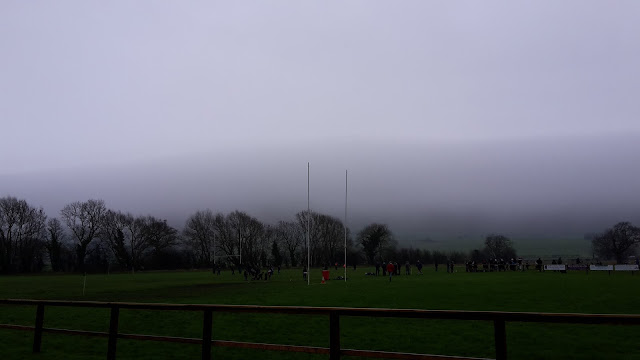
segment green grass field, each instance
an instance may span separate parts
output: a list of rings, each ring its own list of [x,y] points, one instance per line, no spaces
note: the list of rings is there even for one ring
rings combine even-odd
[[[463,268],[453,275],[427,268],[424,275],[400,276],[389,282],[388,278],[365,276],[364,273],[374,269],[360,268],[354,273],[350,272],[348,282],[333,280],[324,285],[320,285],[320,270],[314,270],[311,286],[307,286],[299,270],[285,270],[268,281],[245,281],[241,276],[223,272],[220,277],[204,271],[95,275],[87,275],[86,294],[82,295],[83,277],[78,275],[0,276],[0,298],[16,298],[183,303],[323,306],[512,311],[639,314],[640,274],[620,273],[557,273],[549,272],[465,273]],[[475,321],[355,318],[341,318],[341,346],[348,348],[485,357],[494,358],[493,323]],[[640,326],[573,325],[506,323],[509,359],[640,359]],[[213,337],[217,339],[317,346],[329,346],[328,318],[323,316],[249,314],[213,314]],[[41,354],[31,354],[32,333],[12,330],[0,330],[0,351],[2,359],[106,359],[106,339],[44,334]],[[199,338],[201,335],[202,313],[121,310],[119,332]],[[118,340],[117,359],[199,359],[200,348],[196,345]],[[108,309],[48,308],[45,313],[45,327],[107,331],[109,319]],[[220,359],[324,359],[328,357],[315,355],[214,348],[213,357]],[[1,306],[0,323],[34,325],[35,307]]]

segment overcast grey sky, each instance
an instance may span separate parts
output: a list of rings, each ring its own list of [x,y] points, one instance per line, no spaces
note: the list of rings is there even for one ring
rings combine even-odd
[[[67,202],[102,197],[110,208],[167,217],[179,227],[190,212],[207,207],[216,211],[245,210],[266,221],[288,218],[306,206],[306,162],[311,162],[312,208],[342,217],[344,202],[344,169],[350,170],[350,214],[356,227],[371,221],[387,222],[405,237],[418,237],[506,232],[516,236],[579,236],[623,220],[640,222],[640,1],[357,1],[341,2],[267,1],[240,2],[184,1],[176,2],[0,1],[0,196],[13,195],[45,207],[51,217]]]

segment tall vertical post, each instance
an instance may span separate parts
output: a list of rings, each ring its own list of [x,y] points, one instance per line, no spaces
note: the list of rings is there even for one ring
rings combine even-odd
[[[211,360],[211,351],[212,329],[212,310],[209,309],[204,311],[203,327],[202,338],[202,360]]]
[[[119,310],[119,306],[112,306],[111,308],[108,341],[107,360],[116,360],[116,348],[118,332]]]
[[[495,319],[494,322],[494,334],[495,342],[496,360],[507,360],[506,343],[506,334],[505,321],[501,319]]]
[[[308,285],[310,285],[310,276],[311,272],[310,267],[310,215],[311,217],[310,208],[310,166],[308,161],[308,194],[307,198],[308,202],[307,221],[307,277]]]
[[[345,283],[347,280],[347,203],[348,181],[348,174],[346,169],[345,171],[345,204],[344,225],[344,277]]]
[[[44,313],[44,304],[38,304],[36,311],[36,319],[34,332],[33,351],[35,353],[39,353],[41,350],[42,331],[43,327]]]
[[[330,360],[340,360],[340,332],[339,315],[335,312],[331,312],[330,315]]]

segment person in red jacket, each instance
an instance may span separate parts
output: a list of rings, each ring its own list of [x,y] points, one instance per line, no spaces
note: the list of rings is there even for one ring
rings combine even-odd
[[[389,280],[391,283],[391,279],[394,272],[395,268],[392,262],[390,261],[387,266],[386,268],[388,273],[389,273]]]

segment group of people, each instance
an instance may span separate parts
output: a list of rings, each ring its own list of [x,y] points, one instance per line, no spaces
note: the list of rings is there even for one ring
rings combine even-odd
[[[391,281],[392,276],[400,276],[402,272],[402,266],[395,262],[389,261],[388,263],[384,262],[378,262],[375,264],[376,274],[366,273],[371,275],[380,276],[381,271],[383,277],[389,275],[389,281]],[[411,275],[412,267],[408,260],[404,265],[405,275]],[[419,274],[422,275],[423,264],[418,260],[416,264],[417,269]]]
[[[478,262],[471,260],[465,262],[465,272],[496,272],[517,271],[525,271],[530,269],[530,262],[520,257],[507,260],[495,258]],[[402,265],[392,261],[386,262],[382,261],[375,264],[375,274],[368,272],[364,275],[385,276],[389,275],[389,281],[391,281],[393,276],[400,276],[402,272]],[[269,280],[275,271],[273,266],[269,266],[267,271],[263,272],[259,266],[248,266],[243,269],[242,267],[238,268],[238,272],[244,275],[244,280]],[[454,273],[456,264],[452,258],[444,261],[447,273]],[[405,261],[404,268],[405,275],[412,275],[412,266],[409,261]],[[419,259],[415,265],[418,275],[423,275],[423,265]],[[535,262],[535,269],[539,271],[543,271],[543,262],[540,257]],[[213,273],[219,275],[221,268],[219,264],[214,264],[213,269]],[[552,260],[552,264],[563,264],[562,257]],[[305,266],[302,271],[304,281],[308,276],[308,271]],[[438,271],[439,261],[434,262],[436,272]],[[581,260],[577,257],[574,264],[581,264]],[[337,269],[339,265],[336,261],[333,268]],[[232,265],[230,269],[233,275],[235,270]],[[280,273],[281,267],[277,266],[277,272]],[[357,270],[354,264],[352,269]],[[322,268],[329,269],[326,265]],[[635,263],[639,263],[638,258]]]
[[[268,265],[267,271],[262,271],[261,267],[257,265],[242,265],[237,268],[239,274],[244,276],[244,279],[248,281],[249,279],[254,280],[269,280],[276,270],[275,270],[273,265]],[[213,274],[221,275],[221,271],[222,267],[220,264],[213,264],[212,270]],[[232,275],[235,275],[236,269],[232,264],[229,268]],[[275,268],[277,268],[277,272],[279,275],[281,271],[281,267],[280,265]]]
[[[512,258],[509,260],[494,258],[487,260],[483,260],[481,264],[473,260],[470,260],[465,263],[465,272],[502,272],[510,270],[511,271],[522,271],[529,270],[530,265],[528,260],[526,261],[520,257],[518,258]]]
[[[250,279],[253,280],[270,280],[272,275],[275,273],[274,267],[270,264],[265,272],[261,270],[260,266],[254,266],[238,267],[238,273],[244,276],[244,280],[247,281]],[[220,275],[220,271],[221,267],[218,265],[214,265],[213,270],[214,274]],[[235,275],[235,269],[232,265],[230,268],[232,275]],[[277,272],[280,273],[281,269],[281,265],[277,267]]]
[[[246,269],[243,273],[245,281],[248,281],[249,277],[250,276],[251,276],[251,280],[261,280],[264,278],[265,281],[270,280],[272,275],[274,274],[274,270],[273,266],[269,266],[266,272],[264,272],[259,268],[261,267],[250,267]],[[280,269],[281,268],[278,268],[278,274]]]

